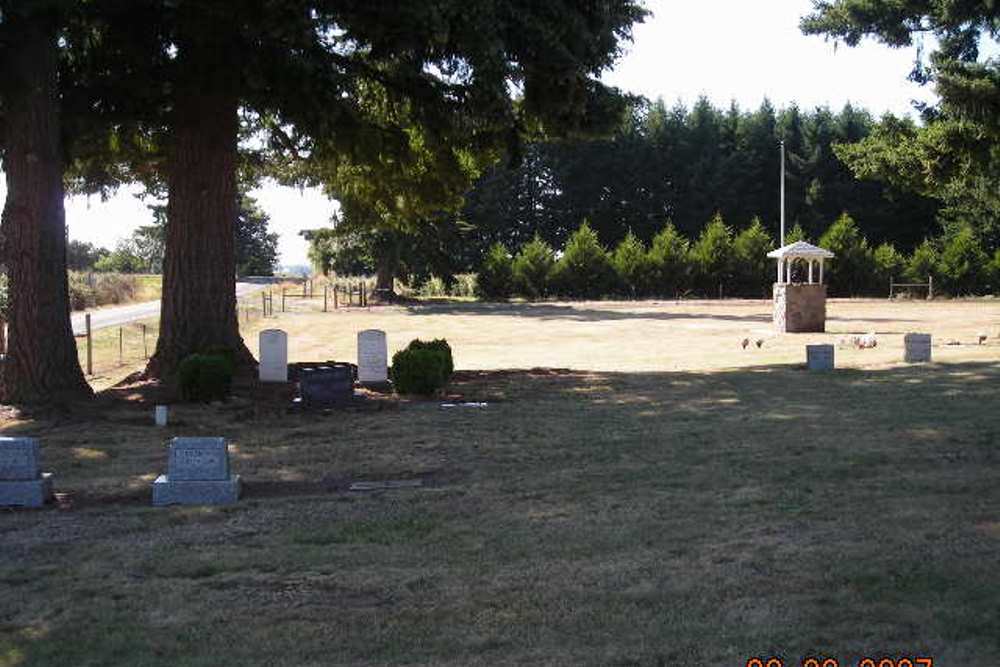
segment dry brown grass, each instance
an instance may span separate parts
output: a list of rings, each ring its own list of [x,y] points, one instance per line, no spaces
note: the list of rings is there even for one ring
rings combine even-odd
[[[217,406],[174,406],[168,430],[152,427],[152,397],[140,387],[118,389],[91,406],[6,418],[2,431],[40,436],[48,469],[56,471],[60,505],[45,510],[0,512],[0,665],[300,665],[363,664],[744,665],[751,655],[782,654],[789,665],[818,652],[854,666],[861,655],[932,655],[936,665],[993,666],[1000,649],[1000,449],[1000,345],[936,347],[937,364],[902,366],[894,337],[911,328],[960,339],[998,318],[994,303],[898,304],[832,303],[831,329],[881,332],[879,349],[840,352],[838,373],[813,375],[798,368],[807,336],[769,338],[762,351],[739,349],[739,338],[767,327],[765,304],[547,304],[529,306],[431,306],[346,313],[287,315],[276,322],[291,333],[293,358],[352,359],[355,331],[372,326],[386,329],[395,348],[415,337],[447,336],[460,367],[563,365],[580,370],[463,371],[451,387],[455,398],[489,401],[489,408],[443,410],[433,403],[370,394],[354,408],[325,414],[260,415],[248,396]],[[232,440],[233,467],[246,478],[246,496],[233,508],[150,508],[150,481],[164,468],[167,436],[223,433]],[[351,480],[422,479],[423,488],[358,494],[347,489]],[[699,368],[664,372],[697,361]]]
[[[549,367],[609,371],[655,371],[723,369],[762,365],[804,363],[805,344],[817,342],[837,343],[845,335],[876,332],[880,344],[873,350],[838,349],[837,366],[855,368],[884,367],[902,360],[902,335],[912,331],[933,333],[936,361],[990,360],[1000,358],[1000,303],[992,300],[942,301],[831,300],[828,305],[828,333],[777,336],[771,328],[771,301],[556,302],[529,304],[491,304],[456,302],[431,302],[408,306],[341,309],[323,314],[321,299],[288,301],[289,312],[270,320],[251,319],[244,336],[252,351],[257,352],[257,334],[261,328],[283,328],[289,333],[289,360],[356,360],[356,332],[372,327],[386,330],[391,354],[416,338],[447,338],[453,347],[457,369],[481,369]],[[741,339],[764,340],[762,349],[740,347]],[[991,336],[987,346],[975,345],[979,331]],[[945,345],[951,339],[963,345]]]

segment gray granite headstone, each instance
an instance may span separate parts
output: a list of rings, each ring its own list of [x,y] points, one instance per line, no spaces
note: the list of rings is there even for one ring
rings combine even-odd
[[[931,362],[931,353],[932,339],[931,334],[913,333],[907,333],[904,337],[904,361],[910,363]]]
[[[0,506],[42,507],[52,496],[52,473],[40,473],[38,441],[36,439],[24,437],[0,437]]]
[[[153,504],[157,506],[170,505],[215,505],[236,503],[241,489],[241,478],[229,471],[228,448],[225,438],[214,437],[188,438],[178,437],[172,440],[169,447],[168,473],[158,477],[153,484]]]
[[[170,445],[168,468],[168,476],[175,481],[214,481],[229,479],[228,452],[225,439],[220,437],[188,437],[186,438],[174,438]]]
[[[810,371],[827,371],[835,369],[834,345],[828,344],[821,344],[819,345],[806,345],[807,361],[807,366]]]

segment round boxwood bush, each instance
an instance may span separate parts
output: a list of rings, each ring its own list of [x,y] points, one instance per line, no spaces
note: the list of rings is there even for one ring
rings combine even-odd
[[[197,402],[210,402],[216,400],[224,400],[230,392],[234,369],[232,360],[227,356],[219,354],[191,354],[181,362],[179,369],[179,385],[181,397],[184,401]]]
[[[453,362],[451,349],[447,342],[443,339],[426,342],[418,339],[411,342],[406,349],[398,351],[393,357],[391,375],[395,389],[399,394],[431,395],[446,385],[453,371]]]
[[[446,382],[450,377],[454,370],[452,351],[450,346],[445,339],[437,339],[430,341],[422,341],[416,338],[408,345],[408,349],[424,349],[434,351],[441,355]]]

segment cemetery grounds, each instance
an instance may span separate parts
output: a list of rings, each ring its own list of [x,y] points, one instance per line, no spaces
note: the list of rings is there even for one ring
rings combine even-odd
[[[800,666],[807,655],[835,659],[839,665],[930,656],[936,666],[994,666],[1000,660],[1000,304],[994,301],[830,301],[827,334],[772,335],[769,301],[493,304],[450,302],[323,312],[318,301],[302,299],[274,318],[244,318],[245,338],[255,353],[257,331],[274,327],[289,332],[289,360],[354,360],[357,331],[385,329],[391,353],[415,338],[448,338],[458,370],[445,399],[487,403],[486,407],[440,408],[441,400],[404,400],[368,391],[354,407],[320,414],[288,413],[272,398],[245,390],[226,404],[172,407],[167,429],[152,426],[156,391],[139,383],[106,390],[93,404],[35,413],[5,412],[0,431],[39,437],[46,470],[54,471],[58,503],[43,510],[0,510],[0,665],[309,665],[360,664],[745,665],[754,657]],[[245,479],[244,499],[232,507],[163,509],[150,507],[150,484],[166,468],[165,440],[174,435],[222,435],[230,439],[231,467]],[[876,349],[837,348],[834,373],[804,371],[805,346],[874,331]],[[902,336],[910,330],[934,334],[934,364],[903,365]],[[406,488],[350,491],[351,482],[408,480]]]

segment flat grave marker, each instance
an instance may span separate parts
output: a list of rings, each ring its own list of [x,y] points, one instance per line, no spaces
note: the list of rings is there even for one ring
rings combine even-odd
[[[830,371],[835,369],[835,355],[834,346],[830,344],[820,344],[816,345],[806,345],[807,365],[808,370],[813,371]]]

